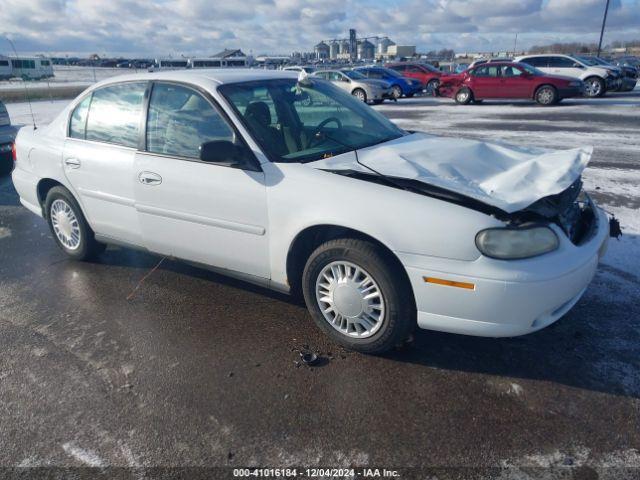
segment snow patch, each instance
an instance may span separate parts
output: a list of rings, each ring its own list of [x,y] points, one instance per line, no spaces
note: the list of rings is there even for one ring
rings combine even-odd
[[[83,449],[79,447],[70,442],[65,443],[61,446],[65,452],[80,462],[86,465],[93,467],[100,467],[104,466],[104,462],[98,455],[91,451]]]

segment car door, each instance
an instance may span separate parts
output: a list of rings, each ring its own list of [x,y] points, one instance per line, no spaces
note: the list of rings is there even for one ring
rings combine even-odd
[[[140,227],[134,205],[134,163],[143,112],[143,101],[148,82],[129,82],[102,87],[94,91],[79,102],[71,114],[69,126],[63,150],[63,164],[64,172],[82,206],[89,223],[95,232],[117,240],[137,245],[141,244]]]
[[[532,95],[532,89],[533,77],[529,75],[517,66],[505,64],[507,65],[500,65],[499,70],[500,87],[501,95],[505,98],[530,98]]]
[[[341,72],[334,71],[329,73],[329,77],[333,84],[346,91],[351,93],[351,82],[349,78]]]
[[[253,169],[244,169],[228,164],[207,163],[200,160],[201,146],[207,142],[219,140],[240,141],[236,132],[211,98],[188,85],[160,82],[155,82],[149,96],[144,149],[135,155],[135,197],[139,220],[146,245],[149,250],[191,261],[263,278],[269,278],[266,190],[263,173],[256,162]]]
[[[579,62],[567,57],[553,56],[555,57],[549,57],[548,69],[549,73],[556,75],[570,76],[571,77],[580,78],[585,69]]]
[[[403,73],[403,76],[419,80],[424,86],[427,81],[427,75],[422,69],[417,66],[413,65],[409,65]]]
[[[500,90],[500,81],[498,75],[498,67],[495,65],[484,64],[475,68],[471,73],[472,81],[472,85],[471,87],[475,98],[489,99],[492,98],[504,98]]]

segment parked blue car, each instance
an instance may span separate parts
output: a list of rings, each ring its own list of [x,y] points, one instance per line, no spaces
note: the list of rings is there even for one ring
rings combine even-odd
[[[379,79],[388,82],[391,86],[392,98],[397,99],[403,96],[410,98],[416,94],[422,92],[423,86],[419,80],[408,78],[393,70],[388,68],[374,66],[376,67],[360,67],[353,69],[371,79]]]

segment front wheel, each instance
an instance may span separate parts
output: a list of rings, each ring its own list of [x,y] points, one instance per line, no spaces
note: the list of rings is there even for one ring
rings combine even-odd
[[[440,81],[437,79],[431,79],[427,84],[426,88],[428,93],[435,94],[440,85]]]
[[[555,104],[558,102],[558,95],[557,91],[554,87],[547,85],[539,87],[536,92],[535,97],[535,101],[540,105],[547,106]]]
[[[357,88],[351,94],[359,100],[366,103],[367,99],[367,97],[366,93],[363,89]]]
[[[394,85],[392,88],[391,93],[393,98],[397,100],[398,99],[402,97],[402,90],[400,86],[398,85]]]
[[[337,343],[347,348],[364,353],[375,354],[384,352],[403,342],[411,333],[416,323],[416,317],[411,287],[400,267],[388,257],[382,249],[371,242],[350,238],[343,238],[324,243],[311,254],[304,269],[302,287],[306,304],[317,326]]]
[[[55,187],[48,191],[45,202],[45,208],[48,224],[58,246],[70,257],[76,260],[87,260],[93,258],[104,251],[107,246],[95,240],[94,234],[87,222],[78,204],[70,192],[65,187]]]
[[[604,95],[606,89],[604,80],[598,77],[590,77],[585,80],[586,92],[588,97],[600,97]]]
[[[463,105],[466,105],[470,103],[474,100],[473,95],[470,89],[463,87],[456,93],[455,98],[456,103]]]

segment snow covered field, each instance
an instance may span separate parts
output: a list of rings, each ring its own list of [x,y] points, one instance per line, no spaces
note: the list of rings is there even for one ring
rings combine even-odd
[[[524,145],[534,145],[560,149],[586,145],[594,145],[594,156],[584,175],[584,185],[600,205],[620,219],[624,234],[620,240],[612,240],[604,263],[610,267],[609,273],[616,276],[628,287],[638,290],[640,266],[640,89],[628,94],[618,94],[595,100],[566,100],[558,106],[543,108],[527,102],[496,102],[479,105],[459,106],[450,100],[427,97],[402,100],[396,103],[386,103],[376,108],[404,128],[446,136],[471,138]],[[32,102],[36,123],[41,125],[50,122],[64,107],[68,100]],[[6,105],[14,124],[30,124],[31,118],[28,103],[14,103]]]

